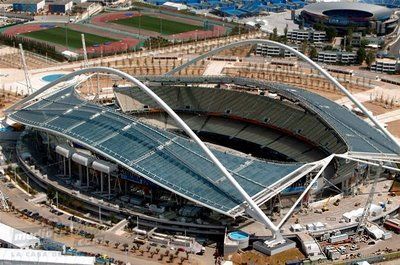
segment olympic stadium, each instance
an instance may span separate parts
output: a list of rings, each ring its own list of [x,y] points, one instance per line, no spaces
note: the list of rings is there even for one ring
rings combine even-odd
[[[372,30],[376,30],[377,34],[382,35],[391,33],[396,27],[399,18],[393,14],[393,10],[389,8],[382,6],[371,4],[356,2],[328,2],[324,3],[316,3],[305,6],[300,15],[306,24],[313,25],[316,23],[322,23],[328,26],[334,27],[341,32],[346,32],[348,28],[352,27],[354,30],[359,31],[371,29]]]
[[[162,76],[144,76],[136,78],[118,70],[105,67],[82,68],[44,86],[8,109],[8,119],[23,126],[24,132],[18,144],[17,150],[20,162],[31,175],[36,185],[45,190],[57,190],[68,201],[79,201],[74,209],[97,214],[101,207],[101,217],[130,218],[151,229],[155,227],[164,231],[182,232],[210,237],[224,234],[225,229],[235,229],[249,219],[258,221],[270,231],[273,238],[264,242],[270,248],[285,242],[279,230],[302,200],[316,200],[323,197],[327,186],[337,186],[349,195],[368,165],[381,167],[388,171],[397,172],[395,165],[400,159],[400,147],[396,141],[341,84],[315,63],[299,52],[283,44],[265,40],[244,40],[220,47],[191,60]],[[180,76],[175,74],[188,66],[227,49],[260,42],[273,43],[291,51],[322,73],[372,120],[374,127],[343,107],[323,97],[308,91],[283,84],[246,78],[219,76]],[[98,75],[110,76],[119,82],[112,87],[113,100],[100,105],[98,89],[90,98],[82,90],[83,84],[95,84]],[[277,197],[296,192],[299,197],[277,224],[270,220],[271,209],[265,206]]]

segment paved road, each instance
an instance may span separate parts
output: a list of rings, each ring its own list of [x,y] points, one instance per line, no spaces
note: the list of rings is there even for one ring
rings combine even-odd
[[[113,247],[101,246],[82,237],[73,235],[67,236],[58,235],[50,228],[42,226],[39,222],[34,222],[19,214],[0,212],[0,221],[6,224],[24,231],[32,233],[42,237],[49,237],[55,240],[65,243],[69,246],[77,249],[81,251],[87,251],[93,253],[105,253],[109,256],[120,260],[125,261],[125,254],[120,250],[113,248]],[[124,235],[116,235],[112,233],[105,232],[92,227],[85,226],[76,222],[69,221],[67,217],[71,216],[66,214],[58,216],[50,212],[50,208],[47,206],[34,204],[26,201],[31,197],[22,192],[17,188],[9,189],[4,186],[4,182],[0,182],[0,189],[5,195],[11,198],[13,206],[19,209],[27,209],[33,212],[37,212],[42,216],[48,219],[82,230],[95,234],[95,238],[99,238],[113,242],[127,243],[131,245],[133,241],[133,237],[125,233]],[[132,264],[147,264],[152,265],[161,264],[157,262],[149,260],[144,260],[129,254],[128,261]]]

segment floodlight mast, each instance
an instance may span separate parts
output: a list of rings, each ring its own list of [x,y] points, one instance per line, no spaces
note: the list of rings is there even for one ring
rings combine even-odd
[[[81,34],[81,38],[83,51],[84,61],[84,67],[87,68],[88,66],[88,59],[86,45],[85,38],[84,34]]]
[[[27,89],[27,93],[28,95],[34,92],[33,91],[33,90],[29,74],[28,69],[27,63],[26,62],[25,53],[23,49],[23,47],[21,43],[19,43],[19,47],[21,56],[21,61],[24,73]]]

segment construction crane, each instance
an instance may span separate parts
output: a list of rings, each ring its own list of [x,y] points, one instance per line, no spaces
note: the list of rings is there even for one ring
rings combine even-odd
[[[380,176],[382,169],[382,164],[380,164],[374,177],[372,186],[369,193],[363,212],[360,218],[359,217],[359,221],[356,232],[356,237],[358,237],[362,235],[365,229],[365,225],[367,221],[370,212],[371,204],[372,204],[379,176]],[[368,174],[370,169],[368,166]]]
[[[329,209],[328,205],[330,200],[332,196],[330,196],[326,201],[323,206],[321,210],[323,211],[321,212],[325,212],[330,210]]]
[[[29,94],[33,93],[33,87],[32,87],[30,78],[27,65],[26,63],[25,54],[21,43],[20,42],[19,47],[21,55],[21,59],[22,67],[24,72],[27,89],[27,93]]]

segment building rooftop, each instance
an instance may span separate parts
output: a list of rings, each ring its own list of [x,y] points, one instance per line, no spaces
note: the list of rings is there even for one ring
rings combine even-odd
[[[49,1],[49,5],[64,5],[68,4],[72,2],[72,0],[55,0],[50,2]]]
[[[328,16],[325,12],[333,10],[338,12],[343,11],[355,10],[355,12],[359,11],[361,12],[365,12],[365,16],[369,14],[371,18],[382,19],[386,19],[390,17],[393,12],[391,9],[382,6],[376,5],[357,2],[319,2],[321,3],[316,3],[304,6],[304,11],[310,13],[323,17]]]
[[[46,1],[44,0],[16,0],[12,2],[15,4],[35,4],[40,3]]]
[[[5,242],[18,248],[24,249],[25,248],[33,247],[40,244],[40,239],[34,236],[21,231],[9,226],[2,223],[0,223],[0,241]],[[1,253],[0,255],[0,259],[2,257]]]
[[[95,257],[83,256],[78,256],[62,255],[62,253],[58,251],[32,250],[34,249],[12,249],[0,248],[0,263],[11,264],[60,264],[65,265],[69,264],[74,265],[91,265],[95,264]]]

